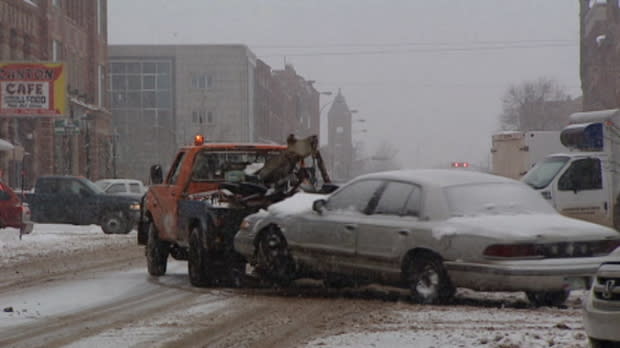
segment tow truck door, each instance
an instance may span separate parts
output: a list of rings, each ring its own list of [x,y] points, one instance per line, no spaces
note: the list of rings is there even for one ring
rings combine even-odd
[[[185,152],[180,152],[177,156],[166,178],[164,184],[156,185],[151,186],[151,202],[148,203],[152,213],[154,222],[161,236],[166,236],[166,239],[177,239],[178,235],[177,227],[178,209],[178,203],[182,196],[183,185],[179,181],[184,160],[187,157]]]
[[[610,186],[611,182],[608,173],[604,168],[604,164],[600,157],[588,157],[574,159],[564,171],[559,176],[554,183],[554,201],[556,210],[562,214],[567,216],[592,222],[609,226],[612,226],[612,211],[613,203],[610,199]]]

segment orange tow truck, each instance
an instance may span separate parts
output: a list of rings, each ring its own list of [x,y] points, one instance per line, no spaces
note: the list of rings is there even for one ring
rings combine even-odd
[[[300,140],[291,135],[287,140],[288,145],[228,143],[206,143],[203,136],[197,135],[192,146],[181,147],[164,179],[160,165],[151,166],[151,186],[144,197],[138,228],[138,244],[145,245],[148,273],[153,276],[163,276],[166,272],[168,256],[181,260],[187,260],[190,281],[194,286],[227,285],[239,285],[245,272],[245,260],[233,249],[233,239],[244,217],[293,194],[303,183],[316,182],[315,173],[320,172],[324,183],[330,182],[318,149],[318,138],[313,136]],[[306,158],[312,158],[312,163],[318,163],[318,169],[304,165]]]

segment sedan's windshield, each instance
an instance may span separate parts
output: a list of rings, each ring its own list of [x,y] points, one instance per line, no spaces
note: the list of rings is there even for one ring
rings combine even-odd
[[[551,214],[556,212],[551,205],[546,202],[537,192],[524,185],[507,183],[483,183],[481,184],[475,184],[452,186],[445,189],[445,193],[450,211],[450,215],[455,216],[489,215],[492,214]]]
[[[564,166],[570,158],[563,156],[557,156],[548,158],[537,164],[526,174],[522,180],[533,188],[536,189],[541,189],[547,186]]]

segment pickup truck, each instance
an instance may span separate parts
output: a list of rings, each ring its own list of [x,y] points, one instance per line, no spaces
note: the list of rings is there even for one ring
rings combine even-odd
[[[239,285],[245,271],[246,260],[234,250],[233,240],[244,217],[288,196],[297,190],[302,183],[315,182],[315,170],[301,166],[301,161],[311,155],[318,164],[324,182],[330,182],[318,149],[318,138],[313,136],[298,141],[292,135],[287,139],[288,145],[229,143],[204,143],[204,138],[197,136],[194,145],[182,147],[177,154],[164,180],[160,165],[151,166],[151,184],[144,198],[142,214],[138,226],[138,244],[145,245],[148,273],[153,276],[163,276],[166,272],[168,255],[178,260],[187,260],[190,283],[199,287],[224,284]]]
[[[69,176],[42,176],[37,179],[33,193],[23,192],[24,199],[29,205],[32,215],[32,221],[39,223],[55,223],[79,225],[99,225],[106,234],[128,234],[138,221],[140,214],[140,198],[133,196],[111,195],[105,193],[91,181],[83,177]]]

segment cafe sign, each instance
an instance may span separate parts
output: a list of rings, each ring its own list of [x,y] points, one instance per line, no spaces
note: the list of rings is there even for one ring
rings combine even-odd
[[[66,109],[66,74],[63,63],[49,63],[31,62],[27,63],[17,62],[0,62],[0,116],[58,116],[65,115]]]

